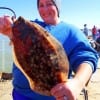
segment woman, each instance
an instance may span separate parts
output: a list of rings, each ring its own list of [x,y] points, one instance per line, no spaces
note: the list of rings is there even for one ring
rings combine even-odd
[[[38,10],[40,15],[43,20],[43,22],[41,21],[34,21],[43,27],[52,34],[55,38],[59,40],[63,46],[68,57],[70,65],[70,69],[69,78],[73,70],[75,72],[75,76],[67,82],[58,84],[53,88],[52,87],[51,92],[52,96],[44,96],[37,93],[36,93],[30,89],[28,82],[24,75],[21,72],[16,66],[17,65],[13,64],[13,77],[14,75],[13,84],[14,87],[13,92],[13,99],[16,100],[76,100],[76,99],[90,78],[92,74],[92,73],[96,71],[96,69],[98,58],[97,54],[94,50],[90,45],[84,34],[78,29],[75,27],[60,20],[59,15],[60,17],[59,6],[59,0],[37,0],[37,4]],[[11,38],[11,33],[12,33],[11,29],[11,25],[12,23],[11,18],[7,16],[4,16],[0,18],[0,32],[7,35]]]

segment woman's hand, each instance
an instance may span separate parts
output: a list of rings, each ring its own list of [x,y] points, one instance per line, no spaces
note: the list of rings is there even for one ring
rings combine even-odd
[[[52,87],[51,93],[56,99],[57,100],[76,100],[80,93],[82,89],[81,83],[76,79],[69,79],[68,82],[64,83],[57,84],[53,89]]]
[[[56,99],[57,100],[76,100],[78,97],[81,91],[85,86],[91,77],[92,73],[92,69],[90,64],[86,62],[82,62],[84,63],[80,64],[74,77],[72,78],[74,79],[69,79],[68,82],[64,83],[57,84],[52,90],[51,88],[51,93]]]
[[[12,28],[13,22],[10,16],[5,16],[7,15],[0,17],[0,33],[1,33],[9,37],[10,39],[12,36]]]

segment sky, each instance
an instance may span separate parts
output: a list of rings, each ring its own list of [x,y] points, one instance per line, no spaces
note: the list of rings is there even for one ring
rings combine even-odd
[[[61,0],[62,2],[61,1],[60,17],[61,20],[66,22],[69,23],[70,23],[80,28],[83,28],[84,26],[82,25],[87,24],[88,29],[89,28],[91,28],[95,25],[98,27],[96,28],[100,28],[100,0]],[[38,12],[37,8],[37,4],[36,1],[38,0],[0,0],[0,7],[5,6],[3,7],[8,7],[14,10],[18,19],[19,16],[23,16],[25,18],[31,20],[29,19],[33,20],[37,18],[41,20],[41,19]],[[6,10],[1,10],[0,8],[0,16],[4,15],[5,14],[12,16],[12,13],[10,11]]]

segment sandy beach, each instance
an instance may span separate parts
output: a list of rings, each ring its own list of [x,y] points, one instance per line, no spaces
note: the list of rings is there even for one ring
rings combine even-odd
[[[94,76],[92,76],[87,88],[88,92],[88,100],[100,100],[100,88],[99,90],[100,86],[100,75],[99,77],[100,72],[100,68],[96,69],[98,70],[92,75]],[[1,80],[0,85],[0,100],[12,100],[12,87],[13,89],[12,84],[12,80],[7,80],[2,82]],[[78,100],[85,100],[83,95],[80,95]]]
[[[12,84],[12,80],[5,80],[7,81],[0,82],[0,100],[12,100],[12,87],[13,89]]]

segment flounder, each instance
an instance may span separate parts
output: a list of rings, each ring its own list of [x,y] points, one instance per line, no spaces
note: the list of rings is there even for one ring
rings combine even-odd
[[[40,94],[49,96],[51,95],[50,91],[55,85],[59,83],[66,82],[68,77],[69,68],[69,64],[68,59],[63,47],[57,39],[56,39],[49,33],[43,28],[41,26],[34,22],[31,22],[27,20],[20,16],[14,23],[12,27],[13,37],[12,35],[13,49],[13,53],[14,61],[17,66],[22,72],[25,75],[29,82],[31,89]],[[23,84],[24,86],[24,83]]]

